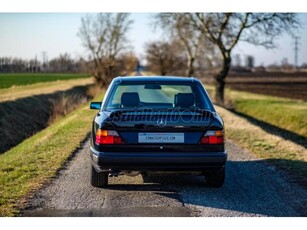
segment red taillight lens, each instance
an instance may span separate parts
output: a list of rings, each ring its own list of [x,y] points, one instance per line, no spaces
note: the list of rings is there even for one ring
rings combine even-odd
[[[219,130],[220,131],[207,131],[205,135],[201,138],[200,143],[201,144],[223,144],[224,142],[224,132]]]
[[[110,130],[102,130],[98,129],[96,132],[96,138],[95,140],[96,144],[124,144],[123,140],[121,138],[116,131]]]

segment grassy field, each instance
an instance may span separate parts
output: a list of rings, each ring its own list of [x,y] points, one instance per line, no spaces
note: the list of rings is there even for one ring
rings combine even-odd
[[[225,127],[226,139],[231,139],[241,146],[251,151],[259,158],[277,167],[286,171],[291,176],[291,180],[301,184],[306,187],[307,183],[307,153],[306,148],[293,142],[276,135],[271,134],[260,127],[251,123],[247,120],[223,108],[216,106],[217,111],[222,117],[225,123]]]
[[[16,86],[9,88],[0,88],[0,101],[1,103],[7,101],[13,101],[22,98],[30,97],[32,96],[44,94],[50,94],[59,91],[65,91],[73,88],[77,86],[83,86],[95,83],[93,78],[81,78],[81,79],[59,80],[51,82],[45,82],[35,83],[30,85],[26,85]]]
[[[290,131],[307,138],[307,101],[293,100],[288,99],[269,96],[266,96],[249,93],[234,91],[229,91],[229,95],[235,106],[235,110],[241,113],[248,115],[257,119],[278,127],[285,130]]]
[[[28,85],[41,82],[50,82],[60,80],[77,79],[90,77],[90,75],[88,74],[76,74],[46,73],[1,73],[0,76],[0,89],[3,88],[9,88],[13,86],[22,85]]]
[[[62,167],[67,160],[76,149],[80,147],[80,143],[84,140],[90,131],[91,127],[91,122],[96,111],[90,110],[88,104],[79,108],[64,118],[60,119],[54,124],[22,142],[22,143],[1,155],[0,156],[0,216],[12,216],[18,214],[18,208],[22,203],[24,198],[35,189],[39,187],[50,178],[56,175],[57,170]],[[101,93],[95,100],[101,100],[103,96]]]
[[[284,169],[291,174],[293,179],[302,184],[306,185],[307,179],[307,153],[306,149],[307,125],[307,102],[257,94],[237,91],[230,89],[226,89],[226,97],[231,100],[235,107],[234,111],[230,111],[220,107],[216,106],[217,110],[222,117],[225,123],[226,137],[233,140],[241,146],[247,148],[261,158],[280,168]],[[211,98],[214,98],[214,87],[206,84],[205,86]],[[268,124],[263,126],[257,123],[251,122],[251,119]],[[278,131],[274,131],[271,126],[276,126]],[[283,135],[290,130],[289,136]]]
[[[258,94],[239,91],[234,90],[230,89],[226,89],[226,98],[231,101],[235,108],[235,111],[252,117],[256,119],[278,127],[302,136],[307,138],[307,115],[307,102],[305,101],[282,98]],[[205,85],[211,97],[214,98],[214,87],[210,85]]]
[[[1,116],[0,123],[0,146],[0,155],[22,142],[24,139],[28,138],[53,123],[58,119],[64,116],[74,110],[82,104],[84,104],[96,96],[100,91],[96,85],[83,85],[81,86],[77,86],[63,91],[46,94],[41,90],[41,94],[17,99],[17,100],[6,101],[0,103],[0,112]],[[78,81],[77,79],[72,81]]]

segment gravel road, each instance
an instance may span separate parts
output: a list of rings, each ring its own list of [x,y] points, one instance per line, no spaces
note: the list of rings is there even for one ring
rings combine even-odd
[[[202,176],[194,175],[165,175],[153,174],[144,178],[140,175],[135,177],[120,176],[109,178],[110,187],[103,189],[95,188],[90,185],[90,168],[89,141],[86,141],[82,150],[76,153],[65,169],[61,170],[58,176],[47,185],[35,193],[22,215],[27,216],[210,216],[214,217],[227,216],[307,216],[307,191],[303,188],[290,181],[284,173],[269,165],[263,160],[257,159],[254,155],[230,141],[226,142],[229,155],[229,160],[226,167],[226,180],[223,188],[208,188],[204,185]]]

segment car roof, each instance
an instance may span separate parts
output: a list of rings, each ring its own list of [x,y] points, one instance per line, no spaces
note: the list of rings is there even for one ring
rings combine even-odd
[[[193,77],[187,77],[169,76],[126,76],[124,77],[117,77],[112,80],[115,82],[177,82],[188,83],[199,82],[199,80]]]

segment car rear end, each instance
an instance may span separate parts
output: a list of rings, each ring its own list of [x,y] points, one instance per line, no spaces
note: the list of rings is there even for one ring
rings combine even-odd
[[[107,177],[109,173],[129,172],[166,171],[199,171],[206,175],[210,185],[217,187],[223,185],[225,174],[225,165],[227,158],[227,153],[224,146],[224,136],[223,121],[216,112],[208,96],[201,83],[196,80],[177,80],[177,78],[155,80],[135,78],[128,81],[122,80],[113,81],[103,103],[100,111],[94,119],[91,142],[91,154],[93,167],[92,184],[98,187],[107,186]],[[101,177],[98,182],[97,177],[98,173]]]

